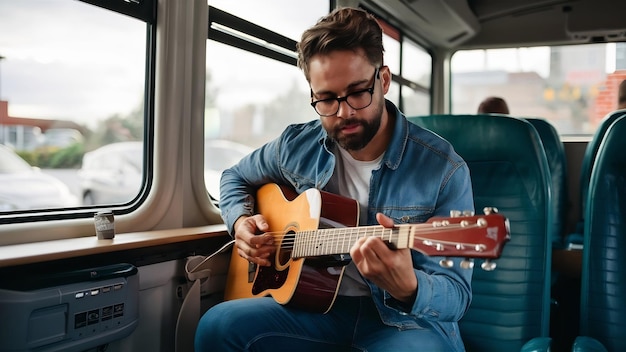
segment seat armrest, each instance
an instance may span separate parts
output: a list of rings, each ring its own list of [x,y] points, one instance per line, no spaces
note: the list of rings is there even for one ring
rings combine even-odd
[[[578,336],[575,340],[572,348],[572,352],[608,352],[604,345],[597,340],[591,337],[587,336]]]
[[[538,337],[532,339],[523,345],[520,352],[550,352],[551,340],[553,340],[549,337]]]

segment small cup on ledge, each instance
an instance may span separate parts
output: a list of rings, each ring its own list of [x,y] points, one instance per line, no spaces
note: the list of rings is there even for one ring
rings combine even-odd
[[[109,211],[100,211],[95,214],[94,219],[95,228],[97,237],[99,240],[104,239],[113,239],[115,235],[114,217],[113,212]]]

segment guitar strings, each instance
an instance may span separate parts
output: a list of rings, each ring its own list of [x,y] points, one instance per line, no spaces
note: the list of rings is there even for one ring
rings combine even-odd
[[[425,244],[433,247],[447,245],[457,248],[469,247],[480,248],[485,247],[478,244],[472,243],[444,240],[419,236],[414,236],[423,233],[430,233],[435,229],[439,232],[452,232],[462,228],[478,227],[474,223],[470,226],[464,226],[457,224],[447,224],[440,226],[430,223],[424,223],[422,224],[413,224],[399,225],[392,228],[386,228],[379,225],[359,227],[307,230],[292,232],[283,232],[279,231],[265,232],[277,238],[282,238],[281,242],[275,242],[274,246],[293,250],[297,244],[298,248],[295,253],[294,257],[305,256],[314,256],[318,255],[348,253],[355,240],[364,237],[378,237],[391,243],[397,242],[400,236],[399,230],[409,227],[413,229],[413,241],[417,240],[421,241]]]

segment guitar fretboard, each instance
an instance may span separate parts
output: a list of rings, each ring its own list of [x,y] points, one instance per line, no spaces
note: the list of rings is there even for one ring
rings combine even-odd
[[[303,231],[286,235],[283,241],[283,246],[289,246],[289,242],[293,242],[293,248],[291,256],[295,258],[349,253],[350,249],[355,242],[360,238],[376,236],[398,248],[407,248],[410,244],[410,233],[411,226],[403,226],[392,228],[387,228],[380,226],[364,226],[366,227],[343,228]]]

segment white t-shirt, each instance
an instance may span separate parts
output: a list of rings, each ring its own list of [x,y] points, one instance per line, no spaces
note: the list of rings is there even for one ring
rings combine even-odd
[[[336,163],[335,170],[327,187],[328,191],[347,197],[354,199],[358,201],[360,210],[359,225],[365,225],[367,222],[367,210],[369,202],[369,193],[372,171],[379,168],[384,154],[372,161],[363,161],[355,160],[347,151],[337,146],[334,151],[336,158]],[[339,295],[352,296],[368,296],[371,294],[369,288],[362,278],[353,262],[347,265],[339,289]]]

